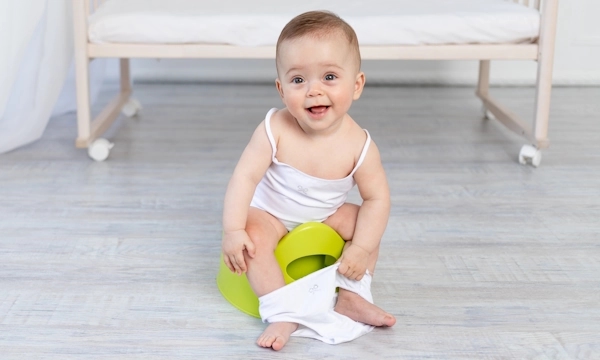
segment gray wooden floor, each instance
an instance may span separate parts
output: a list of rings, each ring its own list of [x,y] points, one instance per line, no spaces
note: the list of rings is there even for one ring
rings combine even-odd
[[[76,130],[74,113],[53,119],[41,140],[0,157],[0,358],[51,358],[272,359],[600,359],[600,88],[556,88],[553,93],[550,129],[551,144],[538,169],[518,165],[516,158],[523,141],[494,122],[480,120],[480,105],[471,88],[431,87],[368,87],[351,112],[379,144],[391,186],[393,207],[372,289],[376,303],[398,317],[395,328],[377,330],[350,343],[334,346],[308,339],[293,338],[281,354],[253,345],[265,325],[238,311],[222,298],[215,283],[220,247],[222,199],[229,176],[254,127],[270,107],[281,105],[273,86],[229,85],[176,85],[138,84],[134,92],[145,108],[137,119],[119,119],[109,137],[117,143],[106,163],[95,163],[73,145]],[[533,88],[503,88],[492,91],[516,112],[528,117],[532,114]],[[102,93],[105,102],[114,88]]]

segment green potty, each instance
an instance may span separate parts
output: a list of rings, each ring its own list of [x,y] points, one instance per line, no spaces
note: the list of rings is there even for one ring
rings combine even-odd
[[[314,222],[309,222],[296,227],[281,239],[275,251],[275,256],[281,268],[286,285],[307,275],[335,263],[342,253],[345,241],[330,227],[322,223]],[[245,274],[237,275],[229,270],[221,257],[220,266],[217,278],[217,285],[224,298],[241,311],[252,316],[260,318],[258,309],[259,305],[258,299],[251,288]]]

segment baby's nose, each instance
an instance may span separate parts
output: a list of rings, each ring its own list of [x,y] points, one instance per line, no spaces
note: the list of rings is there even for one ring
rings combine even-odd
[[[318,96],[323,94],[322,89],[319,83],[312,82],[311,84],[310,82],[308,93],[307,91],[307,96],[310,97]]]

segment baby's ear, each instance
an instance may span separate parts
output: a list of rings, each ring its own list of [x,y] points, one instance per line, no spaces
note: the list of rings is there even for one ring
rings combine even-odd
[[[276,87],[279,94],[282,99],[284,98],[284,95],[282,85],[278,77],[277,79],[276,77],[275,81]]]
[[[360,97],[362,93],[365,83],[366,80],[365,75],[363,72],[359,72],[356,77],[355,84],[355,88],[353,96],[353,100],[358,100]]]

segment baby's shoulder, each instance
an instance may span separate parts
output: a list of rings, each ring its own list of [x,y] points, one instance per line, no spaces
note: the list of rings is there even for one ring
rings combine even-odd
[[[293,117],[286,108],[282,109],[278,109],[274,111],[271,115],[270,120],[268,125],[269,125],[273,134],[279,134],[286,131],[286,130],[295,125],[295,121]]]
[[[271,123],[278,123],[276,124],[285,123],[283,124],[288,123],[294,118],[292,116],[286,108],[282,108],[284,109],[274,109],[274,110],[271,116]]]
[[[355,147],[362,148],[370,138],[370,136],[367,130],[363,128],[351,118],[348,124],[348,129],[347,134],[345,138],[353,143]]]

